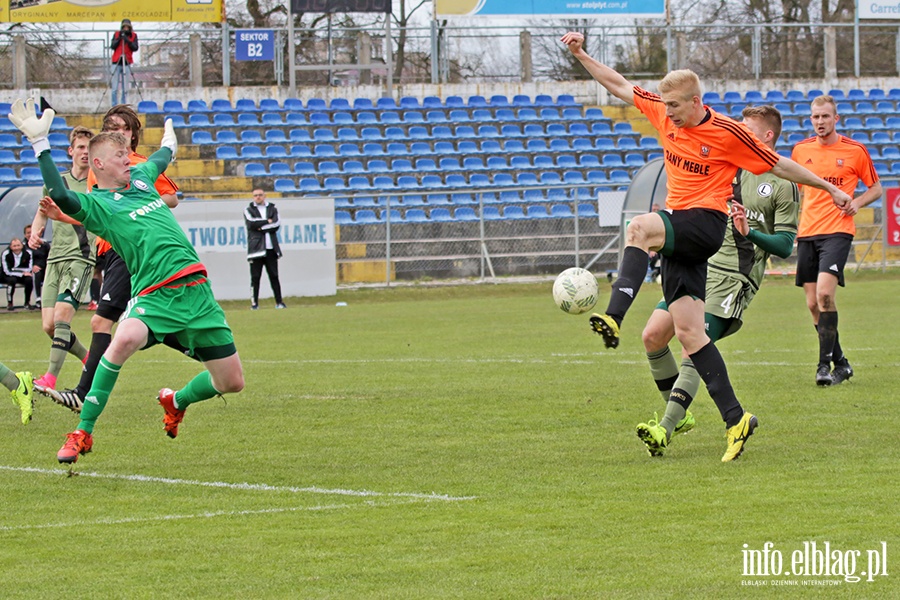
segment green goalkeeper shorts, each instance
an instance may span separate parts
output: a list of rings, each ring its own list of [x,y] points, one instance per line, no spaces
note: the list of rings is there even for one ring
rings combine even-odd
[[[227,357],[236,353],[233,335],[223,311],[214,298],[209,282],[200,275],[176,281],[173,286],[162,287],[146,295],[133,298],[129,303],[123,318],[136,318],[143,322],[150,331],[145,349],[162,342],[167,335],[174,335],[176,340],[187,349],[188,355],[204,362]]]

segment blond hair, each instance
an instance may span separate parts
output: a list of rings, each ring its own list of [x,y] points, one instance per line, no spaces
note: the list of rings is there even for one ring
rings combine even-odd
[[[700,97],[702,93],[700,81],[698,75],[690,69],[682,69],[669,72],[660,82],[658,88],[660,94],[665,94],[678,91],[683,93],[684,99],[689,99],[695,96]]]
[[[123,134],[117,131],[113,132],[102,132],[90,139],[89,146],[89,156],[92,162],[98,149],[103,146],[123,146],[128,148],[128,142]]]
[[[835,99],[830,95],[823,95],[817,97],[812,100],[811,104],[811,108],[813,109],[818,106],[829,104],[832,106],[834,114],[837,114],[837,109]]]

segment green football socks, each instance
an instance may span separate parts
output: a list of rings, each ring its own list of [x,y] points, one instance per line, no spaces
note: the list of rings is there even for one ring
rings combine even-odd
[[[81,413],[81,419],[78,428],[88,433],[92,433],[95,422],[108,402],[109,396],[117,380],[121,367],[110,362],[102,356],[90,390],[85,397]]]
[[[220,394],[212,385],[211,374],[207,371],[202,371],[186,385],[175,393],[175,405],[179,410],[183,410],[190,404],[209,399]]]

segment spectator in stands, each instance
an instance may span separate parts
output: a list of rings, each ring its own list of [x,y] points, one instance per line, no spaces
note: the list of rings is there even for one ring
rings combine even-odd
[[[51,247],[50,243],[41,240],[41,244],[37,249],[29,248],[32,254],[32,267],[34,286],[34,290],[35,306],[40,307],[41,305],[42,291],[47,261]],[[32,225],[25,225],[24,232],[23,242],[27,243],[31,237]]]
[[[23,286],[25,295],[25,308],[32,310],[31,299],[33,286],[32,257],[31,252],[25,248],[21,239],[13,237],[8,248],[0,255],[3,271],[3,279],[7,287],[8,312],[14,310],[13,297],[16,287]]]
[[[265,268],[275,299],[277,309],[286,308],[281,293],[281,289],[278,271],[278,260],[282,255],[276,233],[280,227],[278,212],[274,204],[267,202],[265,192],[258,188],[252,191],[253,200],[245,210],[244,214],[247,232],[248,260],[250,264],[252,295],[251,310],[258,310],[259,287],[263,266]]]
[[[122,20],[120,30],[114,34],[109,49],[113,51],[112,58],[113,67],[111,80],[112,102],[113,107],[118,104],[118,92],[121,87],[121,104],[126,103],[126,76],[131,73],[130,67],[133,62],[133,53],[138,51],[138,36],[133,30],[131,22],[128,18]]]
[[[803,200],[797,240],[798,254],[796,285],[803,287],[808,307],[818,334],[819,354],[815,384],[822,386],[839,384],[853,375],[853,371],[840,346],[838,332],[838,315],[835,299],[837,287],[844,285],[843,270],[849,255],[855,233],[854,215],[861,208],[882,197],[882,186],[868,151],[861,143],[839,134],[835,127],[840,118],[833,97],[824,94],[811,102],[811,120],[815,135],[798,143],[793,149],[792,158],[818,175],[836,184],[846,193],[852,195],[860,180],[868,189],[843,207],[834,206],[828,195],[802,185]]]

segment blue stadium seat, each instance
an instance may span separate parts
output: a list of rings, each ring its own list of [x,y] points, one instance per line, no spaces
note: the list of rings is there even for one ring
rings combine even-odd
[[[343,157],[354,156],[360,156],[362,153],[358,145],[354,143],[343,143],[338,146],[338,154]]]
[[[842,120],[844,129],[847,130],[856,130],[863,129],[864,127],[862,120],[858,117],[848,117]]]
[[[298,191],[295,183],[293,179],[281,178],[276,178],[274,182],[273,188],[275,192],[282,193],[293,193]]]
[[[419,172],[433,172],[439,170],[434,160],[430,158],[420,158],[416,159],[415,166],[415,170]]]
[[[417,209],[413,208],[406,211],[405,218],[406,222],[429,222],[430,220],[423,209]]]
[[[372,189],[372,185],[367,176],[361,175],[356,175],[349,177],[347,185],[348,189],[356,191],[364,191]]]
[[[739,92],[731,91],[726,91],[722,97],[722,102],[728,104],[741,102],[743,100],[741,95]]]
[[[556,166],[552,157],[547,155],[536,155],[533,160],[534,168],[539,169],[545,170],[554,169]]]
[[[243,130],[240,134],[240,142],[243,144],[258,144],[262,143],[263,139],[261,133],[257,130]]]
[[[512,140],[506,140],[503,145],[503,150],[508,153],[526,153],[525,147],[522,141],[514,139]]]
[[[222,127],[234,127],[235,123],[234,116],[229,113],[223,113],[214,113],[212,120],[212,125],[217,128]]]
[[[456,127],[455,132],[456,138],[476,138],[480,137],[472,126],[465,125],[461,125]]]
[[[258,110],[256,104],[252,99],[242,98],[235,102],[234,110],[238,112],[250,112]]]
[[[259,159],[263,158],[263,154],[260,147],[255,145],[244,145],[241,149],[241,159]]]
[[[216,138],[216,144],[238,144],[238,138],[236,132],[227,130],[222,130],[217,133]]]
[[[339,164],[335,161],[319,161],[317,168],[318,173],[324,175],[330,175],[339,174],[341,170]]]
[[[444,103],[445,107],[453,109],[456,108],[465,108],[466,104],[463,98],[459,96],[449,96],[445,98]]]
[[[143,100],[138,103],[137,108],[137,112],[145,114],[156,114],[160,112],[160,110],[156,102],[151,100]]]
[[[385,151],[387,155],[394,156],[404,156],[409,154],[408,148],[405,143],[397,142],[391,142],[386,145]]]
[[[660,149],[661,147],[657,139],[652,137],[642,137],[639,141],[639,147],[644,150],[655,149]]]
[[[335,210],[334,216],[335,224],[338,225],[348,225],[352,223],[352,218],[351,214],[347,211],[341,210]]]
[[[631,178],[628,172],[624,170],[618,169],[612,169],[609,174],[610,182],[614,184],[626,184],[631,182]]]
[[[467,111],[460,109],[456,109],[450,111],[448,118],[449,121],[454,122],[466,122],[471,121],[471,117]]]
[[[285,162],[270,162],[268,173],[273,176],[288,176],[292,175],[292,169],[290,165]]]
[[[381,156],[385,155],[385,151],[383,146],[379,143],[372,142],[368,142],[363,144],[362,150],[362,154],[368,156]]]
[[[462,206],[455,209],[454,216],[455,221],[478,221],[480,220],[478,216],[475,212],[474,208],[466,206]]]
[[[539,123],[528,123],[530,124],[525,124],[522,130],[522,135],[529,138],[544,137],[547,133],[544,129],[543,125]],[[504,125],[503,127],[518,128],[514,125]]]
[[[562,123],[548,123],[546,131],[546,135],[549,137],[569,137],[570,133],[566,130],[566,125]]]
[[[338,156],[334,146],[329,144],[316,144],[313,150],[313,155],[319,158],[326,157],[333,157]]]
[[[440,207],[431,209],[430,213],[430,217],[432,221],[437,222],[449,222],[455,220],[447,208],[440,208]]]
[[[345,160],[342,165],[342,169],[344,173],[353,174],[360,174],[365,172],[366,170],[361,161],[357,160]]]
[[[591,169],[600,168],[601,164],[599,159],[597,155],[591,154],[582,154],[579,160],[579,166],[583,169]]]
[[[504,138],[517,138],[525,136],[524,132],[520,129],[519,125],[511,124],[501,126],[500,136]]]
[[[556,100],[556,104],[559,106],[580,106],[575,100],[574,96],[567,94],[559,94]]]
[[[613,134],[613,131],[610,122],[596,122],[591,125],[591,134],[597,136],[609,136]]]
[[[358,224],[373,224],[383,222],[382,219],[377,216],[374,210],[370,209],[360,209],[362,210],[357,210],[354,216],[354,222]]]
[[[259,121],[257,115],[254,113],[238,113],[237,126],[248,127],[255,127],[259,125]]]
[[[537,186],[539,182],[536,174],[532,172],[525,172],[517,174],[515,181],[517,185],[526,186]]]
[[[423,126],[419,125],[415,125],[409,127],[407,131],[407,137],[410,139],[416,139],[421,140],[426,139],[430,139],[431,135],[429,133],[427,128]]]
[[[366,166],[368,172],[373,173],[388,173],[390,170],[386,161],[381,159],[373,159],[368,161]]]
[[[585,138],[576,138],[572,140],[572,149],[577,152],[589,152],[594,149],[594,145],[589,139]]]
[[[556,108],[544,108],[541,109],[539,118],[546,121],[551,121],[563,119],[559,112]],[[532,110],[530,109],[521,109],[524,110]],[[580,118],[580,112],[579,115]]]
[[[214,99],[209,107],[212,112],[224,113],[228,113],[236,111],[228,99],[219,99]]]
[[[337,138],[334,134],[330,129],[321,128],[313,129],[313,140],[317,142],[335,142]]]
[[[477,122],[489,122],[499,120],[492,114],[490,110],[486,109],[476,109],[472,111],[471,120]]]
[[[509,164],[507,162],[505,157],[501,156],[488,156],[485,168],[489,170],[501,170],[509,168]]]
[[[526,151],[531,153],[538,152],[545,152],[549,150],[546,141],[542,139],[530,139],[526,141]]]
[[[257,177],[266,176],[267,172],[266,167],[262,163],[254,162],[249,162],[244,165],[244,175],[248,177]]]
[[[721,97],[718,92],[704,92],[701,98],[702,103],[707,105],[712,104],[717,104],[722,103]]]
[[[499,220],[502,218],[498,207],[492,206],[484,206],[482,210],[482,218],[487,221],[488,220]]]
[[[513,219],[517,220],[527,218],[522,207],[517,205],[512,205],[510,206],[506,206],[503,211],[503,219]]]
[[[354,110],[374,111],[374,104],[371,99],[365,98],[356,98],[353,102],[353,106]]]
[[[876,111],[874,104],[870,102],[866,101],[861,101],[856,103],[855,110],[855,114],[874,114]]]
[[[310,162],[299,161],[294,164],[293,173],[297,175],[308,176],[315,176],[317,172],[316,168],[314,164]]]
[[[489,105],[496,108],[503,107],[509,107],[510,103],[509,99],[505,95],[501,95],[492,95],[489,101]]]
[[[163,102],[162,112],[167,113],[180,113],[185,112],[184,106],[180,100],[167,100]]]
[[[309,122],[306,115],[302,113],[294,112],[288,112],[285,116],[285,123],[290,126],[303,125],[307,125]]]
[[[455,137],[450,127],[441,125],[437,125],[432,128],[432,136],[437,139],[451,139]]]
[[[486,139],[481,142],[481,152],[485,154],[500,154],[504,151],[500,144],[499,140],[493,139]]]
[[[309,123],[314,126],[325,127],[332,125],[330,114],[323,112],[314,112],[309,114]]]
[[[0,133],[0,148],[15,148],[17,149],[21,147],[22,143],[19,139],[18,135],[9,133]],[[63,136],[65,145],[68,146],[68,138],[63,134],[51,133],[48,137],[49,141],[51,136]],[[55,144],[51,141],[51,145],[59,145],[58,138],[53,138],[58,140]]]
[[[436,189],[444,187],[444,183],[440,176],[435,174],[427,174],[422,177],[421,183],[421,187],[427,189]]]
[[[19,178],[24,181],[29,182],[42,182],[42,177],[41,172],[39,167],[26,166],[28,167],[22,167],[19,174]]]
[[[604,154],[602,161],[602,166],[606,168],[620,168],[626,166],[622,158],[619,154]]]
[[[206,131],[194,131],[191,136],[191,140],[193,144],[204,145],[213,144],[214,141],[210,132]]]
[[[645,164],[645,160],[642,154],[636,153],[627,153],[624,158],[625,165],[629,167],[640,167]]]
[[[551,206],[550,213],[550,217],[555,218],[573,218],[574,216],[572,210],[570,206],[565,204],[555,204]]]
[[[283,130],[279,129],[270,129],[265,131],[264,136],[265,142],[270,143],[279,143],[283,144],[288,142],[287,136]]]
[[[328,104],[324,99],[318,98],[312,98],[308,100],[307,99],[306,108],[307,111],[318,111],[320,112],[329,110]],[[294,110],[294,108],[288,109],[288,102],[286,99],[285,104],[285,110]]]
[[[395,111],[400,108],[392,97],[382,97],[377,100],[375,105],[378,110],[385,111]]]
[[[473,95],[468,98],[467,105],[470,108],[487,108],[488,104],[486,100],[483,96],[477,95]]]
[[[216,148],[216,158],[220,160],[225,160],[238,159],[239,156],[236,150],[233,146],[220,146]]]
[[[187,127],[187,123],[183,115],[177,114],[167,114],[165,117],[166,120],[171,120],[173,127],[178,128],[182,128]],[[0,119],[0,130],[7,130],[4,121],[9,123],[9,120],[5,118]],[[17,129],[13,126],[12,126],[13,130]]]
[[[566,169],[575,169],[579,167],[576,157],[572,155],[559,155],[556,160],[556,164],[557,168]]]
[[[290,142],[304,142],[308,143],[312,141],[308,131],[299,129],[294,129],[289,131],[288,137]]]
[[[555,103],[552,97],[548,95],[536,95],[534,99],[534,106],[551,106],[555,104]]]
[[[802,92],[798,90],[789,90],[785,96],[785,101],[793,103],[800,103],[806,101],[806,95]]]
[[[423,109],[443,109],[443,104],[440,98],[435,96],[425,96],[422,101],[422,105]]]
[[[280,106],[278,100],[270,98],[260,99],[258,107],[255,109],[260,112],[281,112],[282,110],[289,110],[286,103],[284,109]],[[252,107],[250,110],[254,110]],[[302,111],[302,106],[300,108]]]
[[[550,140],[549,147],[551,152],[568,152],[572,150],[572,148],[569,143],[566,139],[557,138]]]
[[[533,165],[529,157],[521,155],[514,155],[510,157],[510,168],[518,170],[524,170],[531,169]]]
[[[432,123],[445,123],[449,121],[449,120],[445,112],[441,110],[429,110],[425,116],[427,122]]]

